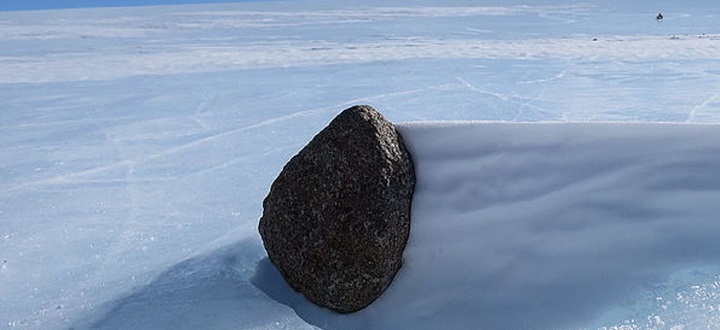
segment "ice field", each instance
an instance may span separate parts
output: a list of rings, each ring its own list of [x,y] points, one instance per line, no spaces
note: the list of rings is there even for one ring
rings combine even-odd
[[[685,330],[720,329],[720,178],[720,55],[720,5],[707,1],[668,1],[641,3],[622,1],[373,1],[365,2],[304,0],[172,6],[0,12],[0,329],[380,329]],[[257,230],[262,200],[282,166],[340,111],[354,104],[370,104],[398,125],[416,159],[418,178],[406,264],[384,296],[363,312],[342,316],[316,308],[288,288],[266,258]],[[660,10],[666,18],[654,20]]]

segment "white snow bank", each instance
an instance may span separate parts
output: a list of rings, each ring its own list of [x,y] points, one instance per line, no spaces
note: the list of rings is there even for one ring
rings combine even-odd
[[[638,124],[525,124],[449,123],[403,125],[401,129],[415,158],[418,175],[418,185],[414,199],[411,239],[406,252],[406,266],[385,298],[370,313],[382,312],[393,316],[378,323],[386,328],[392,328],[398,318],[413,319],[422,328],[466,328],[470,324],[480,324],[483,329],[555,329],[586,326],[607,312],[610,306],[622,308],[623,304],[640,299],[638,286],[661,281],[673,271],[709,264],[720,275],[720,144],[720,126],[710,125]]]

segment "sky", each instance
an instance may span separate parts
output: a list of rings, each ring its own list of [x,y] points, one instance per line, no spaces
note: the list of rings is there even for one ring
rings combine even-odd
[[[0,11],[37,10],[55,9],[76,8],[109,7],[136,6],[172,5],[189,4],[216,3],[231,2],[243,2],[264,1],[262,0],[0,0]]]

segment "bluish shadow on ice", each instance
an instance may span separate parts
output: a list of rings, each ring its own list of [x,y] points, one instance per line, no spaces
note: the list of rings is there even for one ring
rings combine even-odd
[[[100,307],[96,315],[89,315],[71,328],[78,329],[238,329],[261,328],[311,329],[312,327],[297,317],[291,309],[270,299],[250,281],[263,250],[258,242],[247,240],[180,263],[167,270],[150,283]]]
[[[258,264],[256,272],[251,281],[257,287],[274,300],[278,302],[293,308],[299,317],[311,324],[324,329],[367,329],[371,328],[367,320],[362,313],[342,315],[325,308],[319,307],[311,303],[301,294],[295,291],[289,286],[275,266],[267,258],[263,258]]]
[[[246,240],[179,263],[161,274],[150,283],[99,307],[95,315],[89,315],[69,328],[74,329],[247,329],[251,328],[284,329],[314,329],[313,325],[325,329],[362,329],[367,328],[361,318],[343,315],[315,306],[298,293],[293,291],[266,257],[259,259],[263,254],[262,246],[254,240]]]
[[[254,240],[246,240],[179,263],[161,274],[150,283],[99,307],[95,315],[89,315],[69,328],[74,329],[247,329],[251,328],[284,329],[312,329],[316,326],[325,329],[362,329],[367,328],[361,318],[343,315],[315,306],[298,293],[291,289],[277,270],[266,257],[258,260],[263,254],[262,246]]]

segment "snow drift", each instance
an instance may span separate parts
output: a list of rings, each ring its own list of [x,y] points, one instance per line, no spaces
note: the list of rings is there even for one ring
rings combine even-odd
[[[412,229],[403,267],[386,293],[368,308],[352,315],[339,315],[316,307],[291,290],[263,254],[257,238],[180,265],[143,289],[117,302],[94,326],[99,328],[152,327],[171,324],[175,327],[206,325],[231,327],[240,323],[252,328],[295,328],[313,325],[325,329],[592,329],[640,318],[642,327],[635,322],[624,329],[669,329],[690,324],[694,330],[717,325],[720,286],[714,277],[720,272],[720,222],[717,215],[720,211],[720,144],[720,127],[712,125],[664,124],[520,124],[467,122],[463,123],[419,123],[398,125],[415,159],[418,180],[413,207]],[[683,286],[699,288],[705,282],[702,304],[683,305],[677,290]],[[172,294],[171,282],[180,283],[181,290]],[[295,313],[310,325],[294,318]]]
[[[377,309],[396,318],[416,319],[420,328],[470,328],[474,323],[485,329],[558,329],[587,326],[603,316],[611,306],[620,307],[627,300],[640,300],[638,284],[653,283],[676,271],[704,264],[717,266],[720,259],[720,172],[720,126],[656,124],[464,124],[406,125],[401,129],[417,162],[418,180],[406,267],[387,298]],[[388,328],[398,325],[382,320],[382,326]]]

